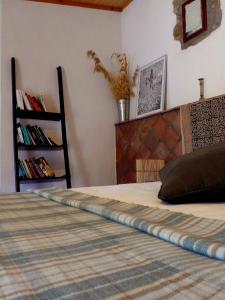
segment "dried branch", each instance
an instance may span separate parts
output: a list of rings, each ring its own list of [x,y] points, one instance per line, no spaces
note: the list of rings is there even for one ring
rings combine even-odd
[[[116,100],[123,99],[130,99],[130,97],[135,95],[134,94],[133,89],[136,83],[136,79],[139,71],[137,67],[132,77],[129,76],[129,66],[127,60],[126,54],[114,53],[112,54],[111,59],[115,57],[119,66],[119,71],[117,75],[113,74],[106,69],[97,55],[94,51],[90,50],[87,52],[87,56],[92,59],[93,59],[95,67],[94,66],[94,71],[97,72],[102,73],[105,78],[109,83],[111,87],[114,97]]]

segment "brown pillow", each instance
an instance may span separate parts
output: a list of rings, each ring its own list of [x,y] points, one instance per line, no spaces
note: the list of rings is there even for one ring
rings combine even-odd
[[[167,202],[173,204],[177,204],[195,202],[225,202],[225,142],[219,144],[213,145],[182,156],[176,160],[166,165],[160,172],[160,177],[162,184],[158,197]]]

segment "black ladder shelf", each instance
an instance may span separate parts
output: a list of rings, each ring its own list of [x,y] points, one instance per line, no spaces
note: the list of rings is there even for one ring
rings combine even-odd
[[[13,56],[11,59],[11,66],[12,88],[13,128],[14,157],[15,179],[16,192],[20,192],[20,184],[38,183],[47,182],[54,182],[59,181],[66,180],[67,188],[71,188],[71,177],[70,172],[68,151],[65,119],[64,100],[62,70],[61,66],[57,67],[58,85],[60,108],[60,113],[46,112],[41,112],[22,110],[17,109],[16,86],[16,61]],[[18,154],[20,150],[51,151],[63,151],[64,157],[65,175],[58,177],[48,177],[37,179],[38,178],[21,179],[19,176],[19,171],[18,162],[19,156]],[[17,141],[17,119],[26,119],[41,120],[61,122],[62,145],[58,146],[46,146],[40,145],[32,146],[19,144]]]

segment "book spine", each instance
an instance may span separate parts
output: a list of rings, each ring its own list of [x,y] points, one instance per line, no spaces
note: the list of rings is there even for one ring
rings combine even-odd
[[[59,146],[51,139],[53,138],[48,137],[49,140],[53,146]]]
[[[43,108],[44,111],[47,112],[46,106],[45,105],[44,100],[42,96],[40,96],[39,99]]]
[[[26,144],[25,142],[26,145],[31,145],[31,144],[28,134],[26,130],[26,127],[22,127],[23,132],[23,136],[25,137]]]
[[[22,161],[18,160],[19,169],[20,171],[20,175],[22,178],[26,178],[26,172],[25,172],[21,162]]]
[[[17,124],[17,128],[18,142],[24,144],[23,133],[22,135],[21,125],[19,124]]]
[[[20,95],[19,90],[16,90],[16,94],[17,104],[17,108],[21,109],[20,104]]]
[[[36,137],[35,128],[34,130],[33,126],[28,125],[27,127],[29,128],[29,132],[30,132],[34,141],[36,145],[39,145],[40,144],[37,135]]]
[[[42,170],[47,177],[54,177],[55,175],[55,174],[52,168],[48,163],[44,157],[41,157],[38,159],[39,163],[39,164]]]
[[[49,176],[47,171],[45,167],[45,164],[41,158],[40,158],[36,160],[38,161],[37,162],[42,171],[45,175],[47,178]]]
[[[31,173],[30,175],[29,169],[28,169],[24,160],[21,160],[21,163],[26,174],[26,178],[31,178]]]
[[[35,108],[33,104],[32,97],[28,94],[26,94],[26,95],[31,107],[32,107],[32,110],[35,110]]]
[[[46,137],[48,141],[49,145],[53,146],[53,145],[50,140],[48,136],[46,136]]]
[[[31,111],[32,109],[32,108],[26,94],[24,91],[21,91],[23,97],[25,109]]]
[[[38,129],[40,133],[43,138],[44,141],[46,145],[51,145],[48,140],[48,139],[41,128],[39,126]]]
[[[26,136],[24,129],[23,125],[22,127],[21,125],[21,131],[23,136],[24,142],[24,144],[27,145],[28,144]]]
[[[32,98],[36,105],[39,111],[43,112],[44,110],[40,101],[38,97],[32,97]]]
[[[32,173],[34,179],[35,178],[39,178],[39,176],[34,167],[31,161],[29,161],[27,162],[30,169]]]
[[[30,125],[26,126],[26,130],[27,132],[32,145],[36,145],[35,141],[33,139],[28,126]]]
[[[42,136],[38,128],[38,126],[34,126],[35,129],[40,142],[40,144],[45,145],[45,141]]]
[[[23,178],[23,175],[22,170],[20,166],[18,166],[19,170],[19,178]]]
[[[28,160],[25,160],[25,164],[28,170],[30,177],[30,178],[34,178],[32,171],[30,168],[30,166]]]
[[[24,107],[23,98],[20,90],[16,90],[17,105],[17,109],[18,108],[22,110],[24,110]]]
[[[23,91],[19,90],[20,98],[20,106],[23,111],[25,109],[23,97],[22,92]]]
[[[40,177],[40,178],[44,178],[45,176],[45,175],[42,171],[35,159],[33,159],[31,160],[34,166]]]
[[[28,98],[31,105],[32,106],[34,111],[41,112],[41,110],[39,106],[36,101],[35,97],[28,95]]]

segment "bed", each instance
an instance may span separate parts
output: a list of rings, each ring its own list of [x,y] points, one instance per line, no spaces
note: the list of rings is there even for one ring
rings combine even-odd
[[[159,299],[225,299],[225,204],[197,204],[173,206],[164,204],[157,198],[160,182],[74,189],[70,190],[51,189],[45,190],[34,190],[27,193],[0,195],[0,299],[28,300],[33,299]]]
[[[84,193],[100,197],[104,197],[113,199],[129,203],[151,207],[156,207],[162,209],[168,209],[174,212],[179,212],[187,214],[193,214],[194,216],[201,217],[216,219],[225,221],[225,203],[193,203],[190,205],[169,205],[162,201],[158,197],[158,193],[162,182],[152,182],[150,183],[142,183],[126,184],[107,186],[78,188],[74,190]]]

